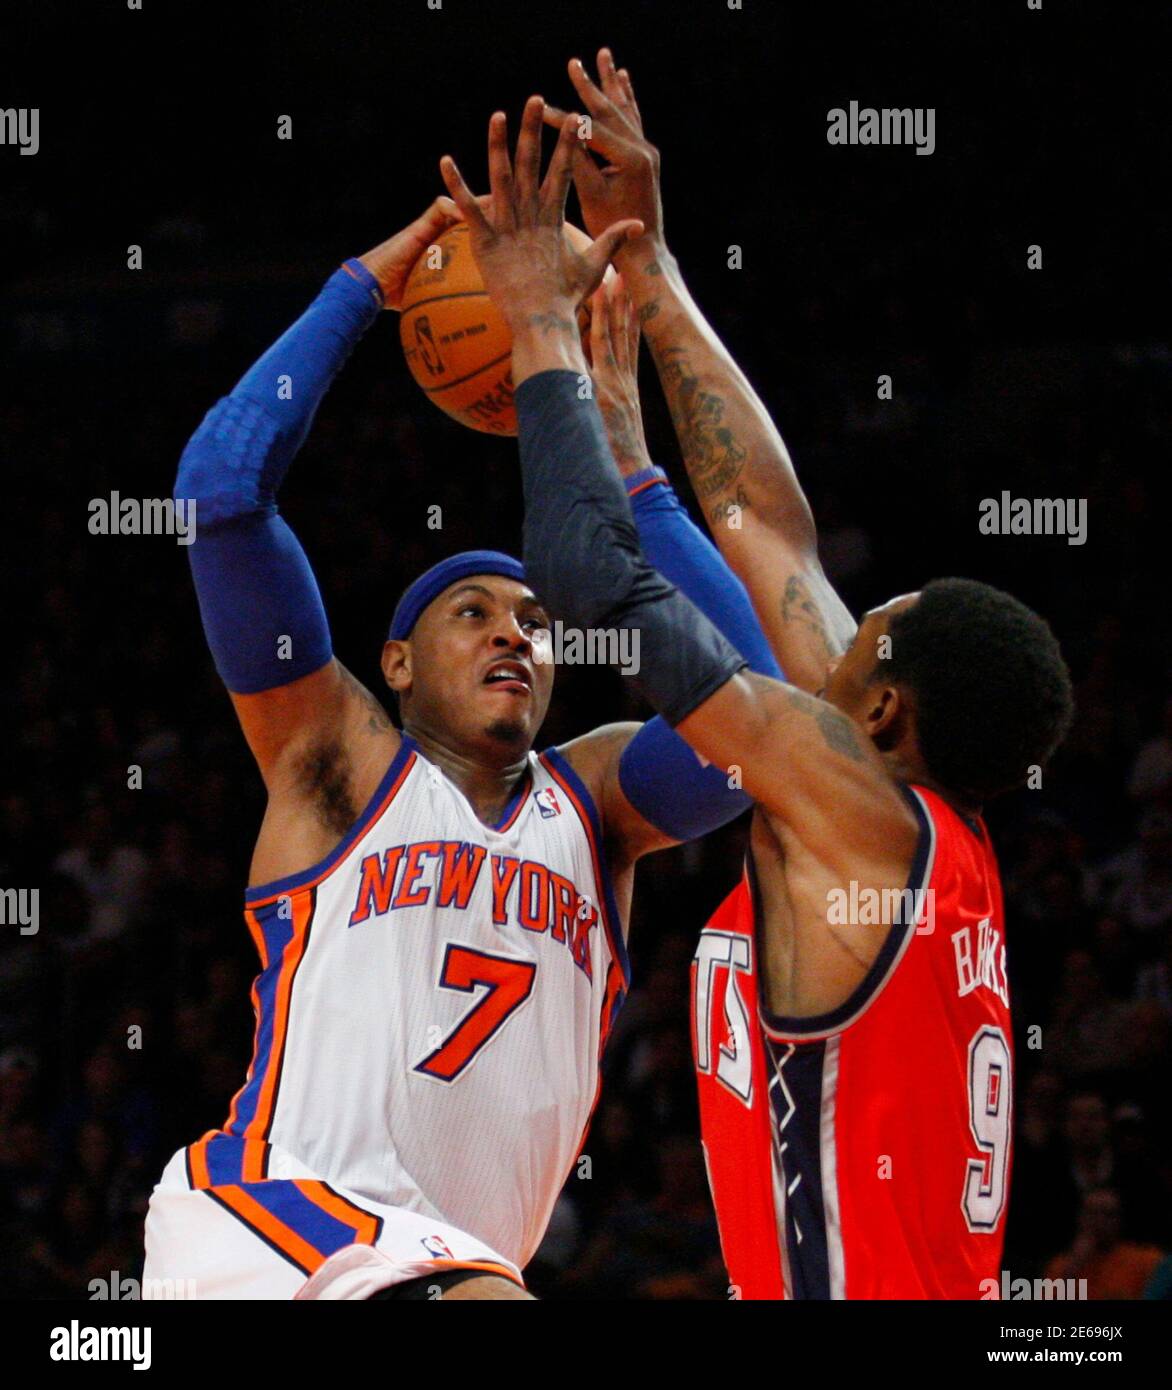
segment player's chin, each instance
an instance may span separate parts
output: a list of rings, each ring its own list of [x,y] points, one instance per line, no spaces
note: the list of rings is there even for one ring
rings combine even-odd
[[[496,718],[486,727],[485,733],[493,742],[509,748],[527,748],[532,741],[532,734],[526,721],[518,719]]]

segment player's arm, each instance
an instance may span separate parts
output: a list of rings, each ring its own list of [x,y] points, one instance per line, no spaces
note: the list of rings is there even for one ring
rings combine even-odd
[[[707,537],[693,524],[663,472],[652,464],[644,433],[638,385],[639,324],[620,278],[611,276],[596,291],[592,300],[590,369],[611,452],[627,492],[640,544],[650,563],[682,590],[739,650],[753,670],[782,678],[745,590]],[[698,756],[659,715],[645,724],[629,723],[604,726],[567,744],[560,750],[590,788],[602,813],[610,863],[616,870],[649,852],[711,832],[743,813],[752,804],[734,777]]]
[[[570,77],[591,118],[592,138],[586,143],[609,161],[601,170],[580,142],[574,161],[575,181],[589,232],[627,216],[644,222],[644,235],[619,247],[615,258],[632,296],[662,384],[692,485],[722,553],[746,585],[776,655],[792,681],[808,691],[822,688],[828,661],[843,652],[853,636],[856,625],[820,568],[814,520],[784,443],[763,404],[690,295],[663,238],[657,152],[645,138],[629,75],[617,72],[608,49],[599,52],[600,89],[577,60],[570,64]],[[560,121],[561,113],[551,108],[546,119]]]
[[[537,370],[518,381],[516,396],[525,498],[525,560],[527,576],[553,611],[574,626],[640,633],[641,667],[633,679],[641,692],[687,743],[715,767],[737,772],[746,792],[769,813],[793,826],[819,856],[891,882],[903,881],[917,841],[917,821],[874,747],[840,711],[809,694],[747,670],[742,657],[707,618],[645,561],[628,514],[622,487],[607,459],[607,443],[594,401],[579,400],[573,368]]]
[[[406,275],[422,251],[454,220],[454,206],[442,198],[403,232],[335,272],[309,308],[208,413],[183,452],[174,493],[195,503],[196,538],[188,551],[205,631],[218,671],[228,689],[244,733],[270,791],[291,763],[309,746],[347,746],[368,731],[389,744],[398,738],[380,704],[333,657],[328,623],[314,575],[300,543],[277,509],[277,492],[330,384],[382,307],[397,307]]]
[[[621,479],[612,463],[598,404],[578,391],[585,364],[575,318],[576,304],[600,282],[608,256],[641,226],[628,220],[602,230],[585,254],[566,247],[561,231],[576,121],[566,118],[545,181],[539,179],[540,145],[531,98],[518,137],[515,174],[509,162],[503,114],[493,115],[489,138],[491,209],[479,207],[450,158],[441,161],[442,174],[469,227],[471,245],[487,289],[506,317],[511,331],[525,505],[525,558],[529,579],[554,610],[578,626],[640,633],[640,670],[633,678],[647,698],[702,756],[722,767],[737,765],[751,794],[773,813],[795,824],[809,813],[811,798],[829,821],[854,817],[854,828],[840,836],[843,854],[852,838],[865,836],[886,855],[910,859],[917,832],[914,818],[873,748],[864,748],[840,712],[764,676],[744,675],[745,659],[703,614],[649,565],[642,553]]]

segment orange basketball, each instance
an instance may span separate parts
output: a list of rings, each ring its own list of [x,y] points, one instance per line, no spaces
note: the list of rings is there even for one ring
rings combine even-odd
[[[473,429],[499,435],[517,435],[511,371],[511,336],[505,320],[485,290],[470,247],[467,225],[461,222],[446,230],[413,267],[405,285],[400,320],[401,345],[411,374],[427,396],[452,418]],[[567,224],[565,234],[581,248],[592,244],[584,232]],[[583,305],[577,315],[588,353],[589,305]]]

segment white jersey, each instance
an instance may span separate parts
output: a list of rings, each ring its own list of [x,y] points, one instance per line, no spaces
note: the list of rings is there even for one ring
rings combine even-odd
[[[523,1267],[538,1247],[559,1191],[577,1156],[598,1093],[600,1052],[629,980],[622,930],[606,869],[597,812],[582,782],[557,751],[529,755],[529,768],[497,827],[483,826],[463,793],[406,737],[360,821],[322,864],[247,893],[245,916],[263,965],[252,993],[257,1022],[254,1058],[225,1125],[186,1151],[191,1187],[264,1195],[248,1185],[280,1176],[269,1168],[271,1151],[288,1155],[324,1180],[323,1187],[451,1224]]]

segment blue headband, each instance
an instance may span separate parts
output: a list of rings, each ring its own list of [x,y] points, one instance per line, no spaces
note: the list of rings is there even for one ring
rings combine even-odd
[[[403,640],[409,636],[423,610],[446,589],[458,580],[479,574],[499,575],[524,582],[524,571],[520,561],[504,553],[490,550],[476,550],[461,553],[439,562],[414,581],[403,594],[395,610],[388,634],[388,640]]]

